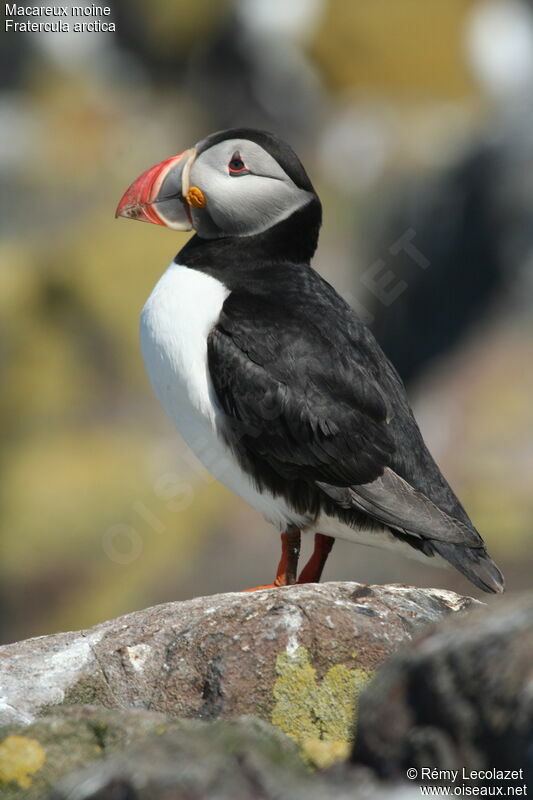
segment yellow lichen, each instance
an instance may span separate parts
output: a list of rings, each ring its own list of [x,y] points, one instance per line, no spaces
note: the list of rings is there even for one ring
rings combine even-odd
[[[0,743],[0,783],[15,781],[21,788],[28,788],[32,782],[30,775],[42,767],[46,758],[45,751],[38,741],[24,736],[10,735]]]
[[[325,769],[338,762],[346,760],[350,754],[351,746],[350,742],[333,741],[329,741],[317,739],[306,739],[301,742],[302,753],[306,759],[318,768]]]
[[[273,688],[275,704],[272,714],[272,722],[301,745],[304,756],[316,766],[324,767],[346,758],[353,735],[358,695],[373,675],[370,671],[357,668],[350,668],[343,664],[336,664],[327,671],[321,681],[317,680],[316,671],[310,661],[308,651],[300,646],[294,653],[284,652],[278,655],[276,663],[277,679]]]

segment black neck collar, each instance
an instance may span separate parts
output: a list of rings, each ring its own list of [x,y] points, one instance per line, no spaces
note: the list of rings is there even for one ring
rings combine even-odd
[[[217,275],[235,267],[237,263],[245,262],[249,271],[273,262],[284,262],[309,264],[317,246],[321,219],[321,203],[316,195],[308,204],[274,226],[259,234],[246,237],[233,237],[213,239],[204,239],[196,235],[191,238],[173,260],[177,263]]]

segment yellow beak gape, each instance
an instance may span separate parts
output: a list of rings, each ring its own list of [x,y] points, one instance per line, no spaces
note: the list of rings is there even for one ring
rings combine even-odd
[[[189,190],[186,196],[186,200],[189,205],[196,208],[204,208],[206,205],[206,199],[202,191],[198,187],[192,186]]]

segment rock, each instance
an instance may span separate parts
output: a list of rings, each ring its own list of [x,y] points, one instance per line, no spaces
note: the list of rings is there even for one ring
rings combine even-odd
[[[61,715],[46,715],[29,725],[8,725],[1,730],[0,751],[0,783],[2,787],[1,798],[32,797],[42,797],[44,792],[50,789],[57,779],[74,769],[129,746],[155,732],[165,732],[170,726],[170,721],[163,715],[154,712],[139,710],[125,712],[87,707],[63,708]],[[173,720],[175,727],[179,722]]]
[[[433,632],[427,633],[387,662],[360,698],[357,737],[352,759],[353,763],[370,767],[382,778],[404,778],[407,768],[416,768],[421,775],[422,767],[471,773],[475,770],[517,770],[516,786],[533,786],[533,593],[516,599],[500,600],[463,617],[446,621]],[[513,781],[489,774],[484,784],[506,787]]]
[[[178,721],[165,719],[164,715],[152,714],[153,718],[160,717],[159,731],[138,739],[137,743],[116,754],[105,749],[106,757],[62,780],[48,796],[48,800],[181,800],[324,800],[325,796],[341,800],[411,800],[409,795],[391,790],[382,791],[367,772],[346,770],[332,775],[319,776],[311,772],[299,758],[296,746],[284,735],[269,724],[253,718],[206,722],[191,720]],[[120,713],[122,720],[138,712],[108,712],[105,725]],[[88,712],[93,722],[102,725],[102,712]]]
[[[345,770],[323,775],[315,775],[301,759],[296,744],[273,726],[252,717],[206,722],[195,720],[177,720],[160,713],[140,710],[118,711],[89,707],[62,709],[61,715],[47,715],[28,726],[12,726],[5,731],[9,747],[0,748],[0,776],[10,777],[1,790],[2,800],[107,800],[268,800],[319,800],[331,796],[341,800],[394,800],[398,795],[390,789],[382,792],[368,771]],[[403,790],[397,800],[410,800]]]
[[[426,626],[451,613],[474,605],[476,601],[444,591],[396,586],[370,586],[354,583],[333,583],[287,587],[250,593],[231,593],[159,605],[100,624],[88,630],[44,636],[0,647],[0,724],[11,722],[30,723],[43,708],[64,705],[95,703],[110,708],[148,708],[181,717],[206,719],[256,713],[269,718],[274,709],[282,717],[283,680],[304,672],[319,681],[333,668],[370,673],[395,649]]]
[[[0,731],[0,751],[6,764],[14,752],[19,760],[18,772],[0,770],[0,783],[18,787],[32,785],[51,766],[42,755],[54,749],[48,740],[45,746],[38,725],[44,725],[67,759],[55,775],[97,756],[100,739],[93,721],[70,715],[69,708],[87,704],[122,712],[160,712],[164,720],[180,718],[207,720],[254,715],[266,720],[297,741],[306,761],[325,768],[349,755],[358,695],[383,660],[427,625],[478,603],[445,591],[397,586],[370,586],[354,583],[332,583],[212,596],[157,606],[98,625],[89,630],[46,636],[0,647],[0,723],[11,726]],[[112,734],[124,748],[134,737],[124,721],[105,723],[107,741]],[[152,725],[150,716],[139,717],[133,728],[141,733]],[[54,716],[35,722],[44,712]]]
[[[0,776],[6,777],[1,795],[6,800],[41,798],[55,785],[57,779],[86,764],[92,765],[64,785],[79,786],[84,793],[95,786],[129,781],[133,787],[143,783],[153,783],[157,777],[161,786],[172,772],[175,782],[183,787],[196,779],[198,792],[206,790],[218,780],[223,781],[230,792],[247,786],[247,770],[238,768],[239,758],[250,761],[250,768],[266,778],[273,772],[292,785],[309,775],[295,744],[278,730],[260,720],[246,719],[208,723],[191,720],[176,720],[159,713],[141,710],[115,711],[90,707],[75,707],[61,711],[61,715],[47,715],[28,726],[12,726],[3,732],[4,736],[0,749]]]

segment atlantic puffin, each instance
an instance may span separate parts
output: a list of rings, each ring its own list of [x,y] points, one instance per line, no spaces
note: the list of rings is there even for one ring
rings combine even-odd
[[[149,169],[130,185],[117,206],[116,215],[195,232],[161,277],[141,312],[141,350],[153,390],[191,449],[216,478],[247,501],[281,532],[282,554],[273,586],[318,581],[335,538],[397,550],[407,555],[453,565],[481,590],[502,593],[505,579],[485,549],[484,542],[427,449],[412,412],[401,379],[357,314],[310,264],[317,246],[322,214],[321,203],[300,160],[290,146],[266,131],[238,128],[213,133],[193,147]],[[301,532],[314,535],[314,553],[297,577]]]

